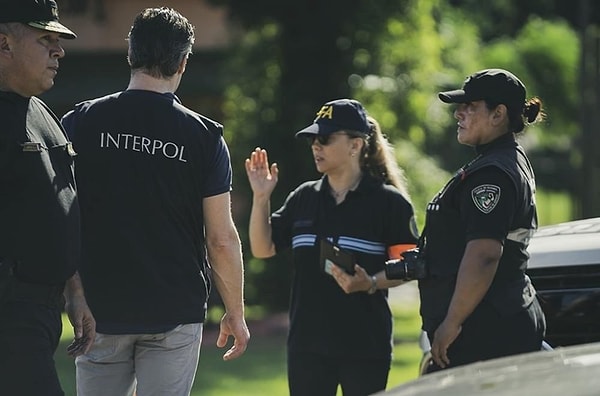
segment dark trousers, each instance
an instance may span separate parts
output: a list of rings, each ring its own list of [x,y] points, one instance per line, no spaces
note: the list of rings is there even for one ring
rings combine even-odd
[[[502,314],[490,304],[484,301],[476,309],[463,324],[461,333],[448,349],[448,356],[450,363],[449,368],[485,360],[540,350],[545,332],[545,318],[537,299],[526,309],[510,315]],[[433,361],[427,372],[429,373],[441,370]],[[428,332],[429,340],[433,342],[433,332]]]
[[[60,308],[31,302],[15,301],[0,303],[0,394],[15,396],[64,396],[57,374],[53,357],[58,345],[62,328]]]
[[[366,396],[380,391],[385,390],[391,363],[391,357],[382,359],[356,358],[332,358],[312,353],[288,352],[288,381],[290,396],[335,396],[340,384],[344,396]]]

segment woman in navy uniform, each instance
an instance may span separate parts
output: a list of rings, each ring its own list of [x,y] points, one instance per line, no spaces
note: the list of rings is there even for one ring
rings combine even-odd
[[[270,196],[277,182],[278,169],[276,164],[269,165],[266,150],[257,148],[246,161],[246,170],[253,192],[253,203],[250,222],[250,238],[252,253],[257,257],[266,258],[291,247],[293,253],[293,280],[290,311],[290,329],[288,337],[288,381],[291,396],[335,396],[339,383],[345,396],[365,396],[385,389],[391,362],[392,342],[392,317],[387,301],[387,288],[398,285],[403,281],[387,281],[384,275],[385,260],[416,245],[416,230],[413,213],[400,168],[396,164],[392,148],[384,137],[377,122],[369,116],[358,100],[340,99],[325,103],[312,124],[295,135],[309,140],[316,168],[324,176],[320,179],[303,183],[289,194],[283,206],[270,215]],[[355,257],[354,275],[349,275],[333,264],[330,274],[323,270],[320,260],[320,242],[327,239]]]
[[[526,88],[515,75],[503,69],[488,69],[474,73],[466,79],[462,89],[439,93],[440,101],[457,104],[453,115],[458,121],[457,139],[459,143],[474,147],[478,156],[461,168],[428,205],[424,235],[428,277],[419,281],[423,327],[430,339],[433,360],[429,372],[498,357],[540,350],[545,330],[545,320],[533,287],[525,273],[528,260],[527,250],[529,239],[537,227],[534,172],[525,153],[515,136],[524,130],[525,126],[543,118],[542,103],[539,98],[526,99]]]

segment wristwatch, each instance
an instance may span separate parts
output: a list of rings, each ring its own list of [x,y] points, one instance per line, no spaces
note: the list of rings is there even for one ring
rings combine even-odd
[[[368,290],[367,293],[371,295],[372,294],[374,294],[377,290],[377,279],[375,275],[373,275],[370,277],[371,281],[371,286]]]

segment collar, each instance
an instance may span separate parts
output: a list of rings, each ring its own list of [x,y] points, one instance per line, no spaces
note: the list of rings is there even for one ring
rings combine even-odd
[[[354,193],[363,193],[367,191],[372,191],[373,187],[382,184],[382,182],[378,180],[371,175],[366,171],[363,170],[363,176],[359,184],[356,189],[351,192]],[[331,188],[328,180],[328,176],[324,175],[315,185],[315,190],[323,194],[329,195],[329,192]]]
[[[24,97],[12,91],[1,91],[0,89],[0,97],[1,97],[13,102],[27,102],[32,98],[30,97]]]
[[[475,146],[475,150],[477,154],[481,154],[481,155],[485,154],[491,150],[497,148],[501,147],[516,146],[517,144],[515,136],[513,133],[505,133],[494,140],[488,143],[480,145]]]
[[[128,89],[122,92],[128,94],[133,94],[151,96],[159,96],[167,99],[171,101],[173,100],[180,104],[182,103],[175,93],[171,92],[163,92],[165,93],[148,90],[136,89]]]

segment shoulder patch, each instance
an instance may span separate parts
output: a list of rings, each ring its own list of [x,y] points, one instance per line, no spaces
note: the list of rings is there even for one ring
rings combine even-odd
[[[495,208],[498,203],[500,199],[501,194],[501,190],[499,186],[488,184],[484,184],[476,187],[471,191],[471,196],[474,203],[477,208],[478,209],[485,214],[489,213]]]

